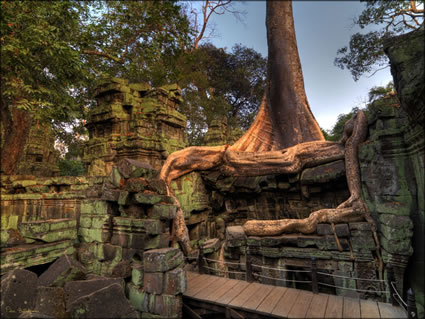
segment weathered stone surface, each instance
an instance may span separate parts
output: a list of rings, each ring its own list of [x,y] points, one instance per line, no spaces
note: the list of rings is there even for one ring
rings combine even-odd
[[[226,245],[229,247],[238,247],[246,245],[246,236],[242,226],[230,226],[226,228]]]
[[[38,286],[43,286],[48,287],[52,286],[57,287],[63,287],[67,281],[77,280],[85,278],[87,271],[82,264],[71,257],[67,255],[63,255],[55,261],[38,279]]]
[[[336,225],[335,226],[335,231],[337,236],[340,237],[349,237],[350,235],[350,230],[348,224],[338,224]]]
[[[118,284],[124,288],[124,280],[121,278],[114,278],[98,277],[94,277],[96,278],[85,280],[79,280],[67,282],[64,287],[65,294],[66,308],[69,311],[71,308],[71,304],[81,297],[92,294],[94,292],[109,286],[113,284]]]
[[[302,184],[311,184],[324,183],[328,183],[332,181],[345,176],[345,164],[343,160],[340,160],[326,164],[325,164],[311,168],[304,169],[301,174],[301,178],[300,179]]]
[[[164,282],[163,294],[174,295],[185,293],[187,285],[186,280],[186,272],[180,267],[178,267],[165,273]]]
[[[174,296],[176,295],[167,295],[163,294],[161,295],[155,295],[151,300],[149,307],[151,313],[156,314],[165,318],[182,318],[182,296],[180,295]]]
[[[66,316],[65,302],[64,289],[61,287],[37,287],[37,297],[35,305],[35,310],[43,314],[48,315],[54,318],[65,318]]]
[[[298,234],[283,234],[285,235],[275,236],[261,237],[251,236],[247,237],[247,245],[255,247],[256,246],[272,247],[275,246],[297,246],[298,242]]]
[[[70,311],[73,318],[128,318],[129,314],[133,315],[134,309],[125,296],[123,287],[119,284],[115,283],[100,289],[87,295],[80,297],[70,304]]]
[[[154,296],[147,293],[141,288],[136,287],[134,284],[128,282],[127,287],[129,298],[130,303],[139,311],[144,312],[149,312],[149,308],[150,300]]]
[[[144,267],[142,262],[137,262],[133,261],[131,265],[132,271],[131,278],[131,282],[137,287],[143,287],[144,277]]]
[[[184,262],[184,257],[181,251],[177,248],[164,248],[160,249],[155,249],[144,252],[144,258],[143,256],[144,265],[145,277],[147,272],[164,272],[175,268],[180,265]]]
[[[34,309],[36,299],[37,279],[37,275],[30,271],[23,269],[16,269],[9,272],[1,278],[1,317],[6,318],[17,318],[24,311]]]
[[[166,205],[158,204],[153,207],[152,212],[152,218],[156,218],[166,220],[174,219],[176,215],[177,209],[178,208],[174,205]]]
[[[318,235],[328,235],[332,234],[332,229],[330,224],[317,224],[316,231]]]
[[[37,319],[50,318],[59,318],[57,317],[56,317],[41,313],[37,311],[33,311],[29,310],[28,311],[24,311],[20,314],[18,318],[28,318],[26,319],[33,318]]]
[[[159,294],[163,293],[164,273],[160,272],[146,272],[144,275],[144,283],[143,285],[144,289],[147,293],[154,294]]]
[[[150,179],[157,176],[158,172],[148,163],[128,158],[125,158],[118,161],[117,166],[119,172],[124,178],[128,178],[132,177],[134,178],[141,177]]]
[[[147,190],[148,183],[146,179],[141,177],[139,178],[131,178],[127,179],[126,184],[126,190],[130,192],[143,192],[146,188]]]
[[[205,241],[202,246],[203,253],[205,254],[209,254],[214,252],[220,249],[221,245],[221,243],[219,239],[218,238],[214,238]]]
[[[423,26],[418,30],[413,32],[389,39],[384,44],[385,53],[389,56],[391,63],[391,70],[394,80],[394,84],[403,109],[409,114],[411,121],[424,127],[425,117],[425,85],[423,80],[424,76],[424,31]]]
[[[71,254],[75,250],[70,240],[41,244],[33,244],[8,248],[3,248],[1,254],[2,255],[1,262],[1,274],[5,273],[10,270],[38,265],[51,262],[64,254]]]

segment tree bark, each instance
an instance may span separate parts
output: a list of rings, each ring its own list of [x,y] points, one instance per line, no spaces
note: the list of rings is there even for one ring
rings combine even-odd
[[[7,105],[2,105],[1,110],[1,118],[3,129],[3,140],[1,152],[1,170],[3,174],[12,175],[17,173],[17,165],[20,160],[31,128],[32,120],[28,112],[13,107],[9,108]]]
[[[267,1],[266,22],[268,46],[268,80],[265,94],[256,119],[251,127],[230,149],[237,151],[272,151],[286,148],[308,141],[324,140],[323,135],[310,109],[306,96],[302,71],[296,40],[291,1]]]

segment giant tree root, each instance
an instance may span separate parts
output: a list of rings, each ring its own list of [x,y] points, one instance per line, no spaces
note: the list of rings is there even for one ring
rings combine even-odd
[[[309,217],[304,219],[258,220],[251,220],[246,222],[243,227],[247,235],[264,236],[270,236],[293,232],[308,234],[314,232],[318,223],[344,223],[365,220],[370,224],[376,244],[380,271],[382,267],[382,261],[380,255],[380,246],[376,230],[376,224],[361,196],[360,170],[357,155],[358,146],[366,139],[367,131],[367,119],[361,110],[355,117],[346,123],[344,131],[344,136],[341,142],[317,141],[302,143],[279,151],[259,152],[243,152],[235,151],[227,145],[214,147],[190,147],[171,154],[161,169],[160,178],[166,182],[169,195],[173,197],[178,208],[174,223],[175,235],[186,255],[191,253],[189,234],[184,219],[184,214],[177,199],[170,186],[171,181],[179,177],[194,171],[206,170],[218,167],[223,175],[236,176],[257,176],[273,174],[297,173],[306,168],[345,158],[347,182],[350,193],[350,197],[335,209],[322,209],[311,213]]]

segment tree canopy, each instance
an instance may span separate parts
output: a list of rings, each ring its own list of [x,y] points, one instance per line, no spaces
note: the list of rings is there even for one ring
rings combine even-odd
[[[235,45],[230,52],[216,47],[209,42],[200,46],[195,50],[181,58],[179,65],[181,75],[177,82],[183,87],[185,100],[180,111],[188,117],[188,129],[189,145],[201,145],[209,123],[214,119],[226,119],[230,129],[239,129],[246,130],[250,125],[259,107],[265,87],[266,73],[266,59],[254,50],[240,45]]]
[[[377,25],[372,30],[366,33],[356,33],[351,36],[348,46],[338,49],[334,64],[342,69],[347,68],[351,73],[353,77],[356,81],[364,74],[387,67],[389,64],[388,59],[383,51],[383,41],[387,38],[423,27],[424,23],[424,0],[401,1],[399,0],[360,0],[366,3],[366,7],[360,15],[354,19],[354,24],[363,29],[373,25]]]
[[[63,2],[25,1],[1,1],[1,36],[1,127],[2,153],[9,153],[8,158],[2,158],[4,165],[8,160],[11,164],[9,172],[13,172],[13,163],[17,162],[32,121],[46,121],[52,124],[58,137],[67,144],[77,143],[75,136],[84,133],[82,122],[86,112],[93,104],[93,92],[100,80],[110,77],[124,77],[133,82],[147,82],[155,86],[176,82],[183,87],[188,86],[218,91],[202,105],[205,121],[219,106],[227,101],[232,105],[228,109],[239,116],[249,108],[255,110],[255,99],[234,91],[229,93],[230,83],[226,88],[218,84],[218,66],[232,54],[219,55],[216,48],[197,53],[193,43],[199,43],[203,36],[193,28],[194,23],[190,20],[188,11],[177,1],[67,1]],[[214,66],[210,68],[206,60],[201,64],[204,68],[183,74],[186,70],[181,64],[192,59],[192,66],[196,65],[196,56],[214,56]],[[241,54],[233,54],[243,60],[243,55],[257,59],[245,68],[256,68],[255,64],[261,59],[255,53],[240,47]],[[206,1],[205,5],[218,5],[219,11],[215,10],[211,14],[231,9],[229,1]],[[201,73],[207,81],[202,86],[195,77]],[[244,63],[234,58],[233,64]],[[227,81],[236,80],[227,76]],[[239,66],[232,66],[234,71]]]

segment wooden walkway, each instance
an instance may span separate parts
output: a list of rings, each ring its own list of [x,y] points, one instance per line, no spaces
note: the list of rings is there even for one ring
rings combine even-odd
[[[222,312],[227,312],[229,318],[354,318],[407,318],[405,312],[399,307],[394,307],[390,304],[378,302],[324,294],[314,294],[308,291],[262,284],[208,275],[202,275],[192,272],[187,272],[187,290],[183,296],[183,302],[190,307],[197,307]]]

